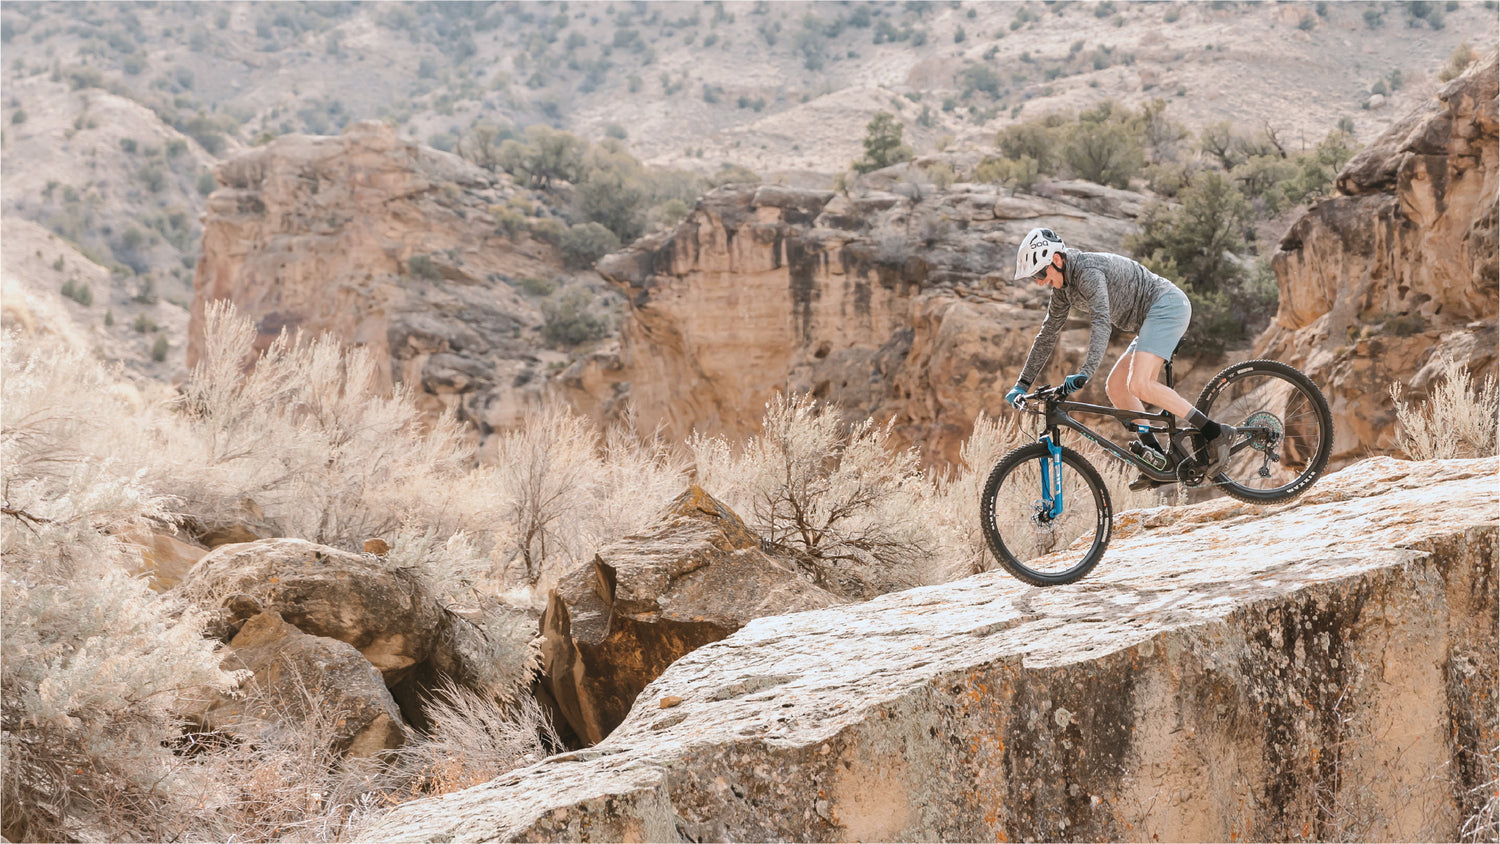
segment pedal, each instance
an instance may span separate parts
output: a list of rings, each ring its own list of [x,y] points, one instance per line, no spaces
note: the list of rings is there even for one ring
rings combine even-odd
[[[1156,481],[1143,474],[1129,483],[1128,488],[1132,491],[1143,491],[1153,489],[1167,485],[1166,482],[1162,482]]]

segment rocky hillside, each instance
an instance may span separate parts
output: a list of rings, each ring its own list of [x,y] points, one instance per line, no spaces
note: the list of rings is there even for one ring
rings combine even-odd
[[[1336,453],[1351,456],[1395,446],[1394,407],[1387,390],[1391,382],[1406,384],[1419,393],[1428,391],[1444,357],[1456,358],[1474,372],[1496,372],[1500,279],[1497,184],[1500,180],[1500,137],[1497,133],[1497,62],[1494,52],[1441,90],[1438,97],[1401,120],[1351,161],[1338,178],[1339,195],[1316,205],[1287,232],[1273,261],[1280,287],[1280,308],[1274,324],[1256,344],[1259,353],[1296,363],[1323,386],[1339,419]]]
[[[1493,793],[1497,671],[1496,460],[1411,463],[1378,457],[1326,479],[1295,504],[1264,509],[1225,501],[1127,514],[1096,576],[1073,586],[1031,590],[997,572],[845,606],[762,619],[679,660],[644,690],[620,727],[595,748],[554,757],[463,792],[404,805],[362,834],[370,841],[741,840],[1453,840]]]
[[[747,165],[769,180],[824,187],[859,154],[863,127],[877,110],[893,112],[920,154],[943,147],[989,149],[996,131],[1022,118],[1117,100],[1134,105],[1159,97],[1192,130],[1226,119],[1249,131],[1271,124],[1296,148],[1309,148],[1341,119],[1367,140],[1437,88],[1436,70],[1460,43],[1494,41],[1493,2],[1144,4],[1049,2],[1018,3],[644,3],[595,4],[539,3],[17,3],[0,10],[4,133],[0,149],[4,214],[31,220],[85,248],[96,263],[114,269],[110,294],[118,310],[143,291],[187,307],[212,163],[283,134],[334,134],[361,119],[387,119],[405,139],[452,151],[473,140],[476,128],[519,129],[542,122],[592,139],[624,134],[635,155],[652,164],[715,173],[727,164]]]
[[[222,186],[210,198],[204,221],[203,256],[196,275],[187,363],[194,366],[200,356],[205,308],[211,301],[228,300],[257,321],[262,349],[284,330],[332,334],[374,353],[387,390],[397,381],[410,387],[433,413],[452,411],[480,436],[517,425],[524,406],[537,403],[548,377],[569,359],[544,341],[543,295],[569,279],[554,248],[521,232],[510,238],[497,230],[490,210],[527,195],[510,182],[451,154],[403,141],[385,123],[360,122],[338,137],[288,136],[224,163],[215,172]],[[579,283],[603,287],[596,276],[587,272]]]

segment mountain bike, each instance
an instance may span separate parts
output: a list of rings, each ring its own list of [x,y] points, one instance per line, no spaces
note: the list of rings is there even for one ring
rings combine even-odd
[[[1333,422],[1327,401],[1312,381],[1292,367],[1276,361],[1256,360],[1227,366],[1207,383],[1194,405],[1208,417],[1237,428],[1228,463],[1208,478],[1205,444],[1196,428],[1180,428],[1170,412],[1139,412],[1065,400],[1054,387],[1042,386],[1022,398],[1022,410],[1042,417],[1042,427],[1037,442],[1021,445],[1004,456],[989,474],[981,499],[982,529],[989,549],[1010,574],[1034,586],[1071,584],[1088,574],[1103,556],[1111,535],[1112,507],[1106,486],[1097,470],[1078,452],[1061,444],[1061,428],[1073,430],[1139,471],[1155,485],[1181,484],[1192,488],[1208,482],[1240,501],[1263,504],[1289,501],[1307,490],[1326,468],[1333,442]],[[1115,418],[1132,431],[1135,419],[1150,419],[1150,430],[1168,443],[1166,455],[1121,447],[1072,416],[1090,414]],[[1170,360],[1164,365],[1165,383],[1173,387]]]

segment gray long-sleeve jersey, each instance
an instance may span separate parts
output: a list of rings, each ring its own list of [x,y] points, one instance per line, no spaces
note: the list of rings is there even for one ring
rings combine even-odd
[[[1065,250],[1064,284],[1052,292],[1046,319],[1032,345],[1019,380],[1022,384],[1031,385],[1054,351],[1057,339],[1072,308],[1076,307],[1092,316],[1089,347],[1081,373],[1091,378],[1102,361],[1111,333],[1111,325],[1129,333],[1137,333],[1148,312],[1163,293],[1175,287],[1170,281],[1155,274],[1131,259],[1108,253],[1085,252],[1071,248]]]

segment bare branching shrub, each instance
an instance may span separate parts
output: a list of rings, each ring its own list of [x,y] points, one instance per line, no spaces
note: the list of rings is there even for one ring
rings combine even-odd
[[[736,450],[722,437],[694,436],[690,442],[700,483],[712,493],[721,497],[769,542],[792,547],[824,565],[850,567],[880,592],[916,584],[919,571],[943,543],[928,512],[931,504],[930,486],[914,450],[897,451],[889,448],[890,426],[876,427],[871,419],[848,426],[809,397],[787,398],[778,394],[767,406],[762,432]]]
[[[1495,376],[1489,374],[1480,385],[1475,385],[1471,374],[1459,361],[1448,359],[1441,362],[1441,374],[1426,400],[1416,405],[1410,405],[1402,399],[1403,391],[1401,384],[1391,384],[1390,393],[1395,403],[1399,426],[1398,443],[1410,458],[1420,460],[1483,457],[1497,454],[1497,419],[1500,415],[1500,397]]]
[[[500,548],[503,571],[519,561],[528,583],[543,585],[571,566],[587,559],[602,545],[645,527],[671,497],[681,492],[685,479],[682,463],[658,437],[643,439],[627,429],[616,429],[602,435],[593,424],[560,405],[549,405],[529,411],[521,428],[500,438],[492,480],[500,500],[499,514],[508,528],[509,546]]]
[[[172,708],[178,697],[205,688],[230,688],[235,678],[220,670],[213,644],[202,637],[202,618],[190,612],[175,617],[144,581],[127,576],[128,551],[112,534],[164,518],[168,502],[144,487],[138,477],[108,455],[109,433],[130,406],[113,398],[106,372],[77,356],[46,348],[25,356],[14,337],[6,337],[3,352],[3,426],[0,430],[0,473],[4,499],[0,525],[0,625],[0,747],[3,751],[0,798],[0,831],[10,840],[114,839],[166,840],[159,818],[181,810],[199,773],[165,748],[180,730]]]
[[[499,438],[495,477],[502,495],[501,515],[515,529],[510,559],[521,561],[525,578],[534,584],[541,577],[544,564],[550,558],[573,559],[578,549],[568,547],[571,538],[566,528],[588,504],[578,492],[589,483],[597,437],[588,422],[561,405],[549,405],[529,412],[521,428]]]

